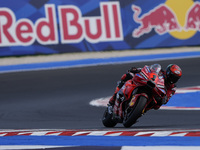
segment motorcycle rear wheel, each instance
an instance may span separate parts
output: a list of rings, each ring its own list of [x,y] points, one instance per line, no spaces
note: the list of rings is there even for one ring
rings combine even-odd
[[[109,114],[108,112],[108,108],[107,107],[103,115],[102,122],[105,127],[114,127],[117,123],[117,121],[113,119],[113,114]]]
[[[142,114],[143,111],[147,102],[147,98],[143,96],[140,96],[140,97],[135,105],[135,107],[133,108],[131,108],[130,112],[127,113],[123,121],[123,123],[124,127],[125,127],[127,128],[132,126]]]

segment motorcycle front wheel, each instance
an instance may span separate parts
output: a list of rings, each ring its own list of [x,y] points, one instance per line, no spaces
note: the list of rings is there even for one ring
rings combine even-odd
[[[140,96],[136,103],[134,107],[132,108],[129,107],[127,110],[127,112],[124,118],[123,123],[124,127],[128,127],[127,128],[132,126],[142,114],[143,111],[147,102],[147,98],[143,96]]]

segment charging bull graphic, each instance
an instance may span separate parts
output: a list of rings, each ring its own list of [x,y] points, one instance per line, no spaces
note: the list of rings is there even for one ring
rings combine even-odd
[[[174,30],[179,30],[180,28],[180,26],[174,13],[170,8],[165,5],[160,5],[148,13],[139,18],[139,16],[141,12],[141,8],[135,5],[132,5],[132,9],[135,13],[134,12],[133,18],[136,22],[141,24],[139,28],[135,29],[133,33],[133,37],[139,37],[144,34],[147,33],[148,33],[154,28],[157,33],[161,35],[167,32]]]
[[[196,2],[189,10],[187,13],[187,16],[185,26],[185,30],[191,30],[189,29],[200,31],[200,3],[198,2]]]

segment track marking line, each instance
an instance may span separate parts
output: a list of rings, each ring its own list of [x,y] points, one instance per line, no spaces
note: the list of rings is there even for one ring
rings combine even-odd
[[[105,106],[103,107],[107,106],[108,102],[111,97],[112,96],[106,96],[108,97],[104,97],[92,100],[89,104],[93,106],[97,106],[97,107],[101,106]],[[199,92],[200,94],[200,86],[191,86],[193,87],[189,87],[181,88],[177,89],[176,94],[178,94],[191,93],[191,94],[195,92]],[[161,106],[160,109],[165,110],[200,110],[200,107],[190,107],[174,106]],[[186,104],[185,104],[186,106],[188,105]]]

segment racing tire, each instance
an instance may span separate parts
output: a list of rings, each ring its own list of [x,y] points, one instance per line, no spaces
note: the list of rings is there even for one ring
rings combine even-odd
[[[125,127],[127,128],[130,127],[135,123],[136,123],[137,119],[140,117],[141,117],[142,114],[144,109],[147,102],[147,98],[143,96],[140,96],[138,100],[135,105],[135,107],[131,108],[130,109],[130,110],[126,115],[123,121],[124,128]]]
[[[117,123],[117,121],[113,119],[113,114],[109,114],[108,112],[108,108],[107,108],[104,113],[103,115],[102,122],[105,127],[114,127]]]

